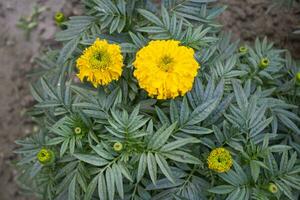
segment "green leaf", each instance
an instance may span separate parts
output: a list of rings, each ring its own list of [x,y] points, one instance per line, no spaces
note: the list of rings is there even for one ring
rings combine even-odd
[[[35,100],[39,102],[43,102],[43,98],[42,97],[39,93],[38,89],[32,84],[29,85],[30,91]]]
[[[103,166],[109,163],[108,161],[98,156],[94,155],[86,154],[81,154],[77,153],[73,155],[78,159],[82,161],[90,164],[96,166]]]
[[[175,183],[174,180],[172,173],[168,164],[164,157],[158,154],[155,154],[155,158],[158,165],[164,175],[173,183]]]
[[[208,191],[216,194],[227,194],[232,192],[235,188],[234,186],[230,185],[218,185],[220,186],[216,186],[210,189],[208,189]]]
[[[76,200],[76,196],[75,198],[76,194],[76,177],[75,175],[71,182],[68,188],[68,200]]]
[[[232,83],[236,99],[238,105],[240,109],[245,110],[246,106],[247,108],[248,102],[248,101],[243,89],[239,83],[235,80],[233,80]]]
[[[154,134],[148,144],[148,147],[153,149],[156,150],[163,146],[166,143],[170,136],[173,132],[177,124],[176,122],[175,122],[167,128],[162,132],[158,131]]]
[[[177,139],[176,141],[169,143],[165,145],[161,148],[161,151],[165,152],[169,152],[173,150],[177,149],[187,144],[197,143],[201,142],[196,138],[183,138],[181,139]]]
[[[206,128],[195,125],[190,125],[192,126],[185,126],[184,128],[180,128],[180,132],[181,131],[185,133],[196,135],[205,135],[209,134],[213,132],[213,130]]]
[[[103,173],[101,173],[100,175],[99,173],[98,180],[98,193],[100,200],[107,200],[107,188],[105,178]]]
[[[61,146],[60,151],[60,157],[62,157],[65,153],[68,147],[69,143],[70,140],[68,139],[64,141]]]
[[[259,165],[255,162],[251,160],[250,162],[250,166],[252,177],[254,181],[255,182],[256,182],[259,176],[260,170],[260,165]]]
[[[171,122],[174,123],[177,121],[179,121],[179,114],[178,109],[174,100],[171,100],[170,105],[170,114]]]
[[[279,114],[278,117],[283,124],[295,132],[295,133],[300,135],[300,130],[294,122],[284,115],[283,114]]]
[[[94,151],[101,157],[105,159],[110,160],[114,159],[114,158],[110,153],[106,151],[99,145],[95,146],[91,146]]]
[[[56,137],[54,138],[53,138],[48,141],[47,140],[47,145],[56,145],[63,142],[65,139],[64,137]]]
[[[41,79],[41,84],[43,88],[46,93],[47,94],[54,99],[56,99],[57,101],[58,98],[56,94],[54,89],[53,88],[43,76]]]
[[[292,147],[285,145],[274,145],[270,147],[269,146],[269,150],[272,152],[283,152],[291,149]]]
[[[141,15],[154,24],[162,27],[164,26],[160,19],[157,16],[152,13],[146,10],[142,9],[138,9],[138,11]]]
[[[157,106],[155,106],[155,109],[158,117],[161,123],[165,125],[170,125],[169,119],[168,118],[164,112]]]
[[[142,178],[145,172],[147,165],[147,157],[145,153],[144,153],[142,154],[141,155],[139,161],[137,176],[137,182],[139,182]]]
[[[175,150],[177,151],[173,151],[168,153],[163,153],[161,154],[175,161],[184,163],[195,164],[202,164],[202,162],[200,160],[189,153],[188,153],[181,151]]]
[[[218,105],[218,101],[220,101],[216,98],[212,99],[211,99],[198,106],[191,114],[188,123],[187,121],[187,125],[192,125],[197,124],[206,119],[209,115],[216,107]]]
[[[133,182],[132,178],[129,171],[125,165],[121,162],[120,163],[119,161],[118,166],[120,169],[122,173],[129,181]]]
[[[123,180],[121,171],[118,165],[116,164],[115,163],[112,167],[112,169],[114,176],[116,186],[118,193],[122,200],[124,197],[123,181]]]
[[[147,156],[147,160],[148,170],[150,175],[151,181],[152,179],[153,184],[156,184],[157,174],[157,164],[155,158],[151,152],[148,152]]]
[[[113,172],[111,168],[109,166],[106,170],[106,174],[105,174],[107,186],[109,200],[114,200],[115,190],[115,180]]]
[[[255,127],[251,128],[250,132],[250,136],[253,137],[255,136],[264,130],[273,120],[273,118],[271,117],[258,123]]]
[[[85,194],[84,199],[84,200],[88,200],[92,199],[92,196],[94,192],[97,185],[98,180],[98,176],[94,177],[88,186],[87,191]]]
[[[63,65],[67,60],[68,59],[70,58],[72,54],[75,50],[79,42],[79,38],[75,38],[71,40],[66,44],[65,44],[63,48],[60,52],[59,56],[57,60],[57,64],[59,65]]]
[[[181,125],[185,124],[188,120],[190,113],[189,107],[188,104],[186,97],[184,97],[182,103],[181,102],[180,117],[180,123]]]

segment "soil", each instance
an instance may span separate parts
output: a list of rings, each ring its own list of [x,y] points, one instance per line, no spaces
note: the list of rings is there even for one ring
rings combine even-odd
[[[22,195],[16,181],[17,173],[13,165],[13,161],[18,157],[12,152],[16,147],[15,140],[23,137],[34,132],[34,126],[29,118],[24,114],[29,107],[33,105],[33,101],[28,88],[29,82],[26,74],[35,66],[34,62],[34,58],[41,54],[47,47],[55,45],[54,34],[58,29],[53,21],[53,16],[56,11],[62,10],[67,16],[80,14],[81,8],[77,0],[0,0],[0,78],[1,82],[0,87],[0,191],[0,200],[32,200],[33,198]],[[240,37],[242,41],[249,42],[254,40],[256,36],[262,37],[266,35],[270,40],[275,42],[278,47],[289,49],[295,58],[300,58],[300,36],[294,36],[292,32],[300,23],[299,13],[300,7],[289,10],[281,8],[266,14],[270,0],[220,0],[219,2],[229,6],[225,13],[220,17],[220,21],[224,26],[224,31],[231,31],[233,36],[233,41]],[[41,13],[38,19],[38,27],[31,32],[31,39],[26,41],[22,30],[16,28],[16,24],[20,17],[29,16],[35,3],[41,6],[46,6],[48,9]]]
[[[32,200],[32,197],[25,197],[21,194],[16,182],[16,177],[17,173],[13,165],[13,161],[18,157],[12,152],[16,147],[14,141],[32,133],[34,128],[30,118],[25,115],[27,109],[33,105],[33,100],[28,89],[29,82],[26,75],[35,65],[33,59],[43,52],[47,47],[55,45],[54,34],[58,29],[53,20],[54,13],[61,10],[68,15],[79,15],[81,9],[73,4],[79,1],[77,0],[0,0],[0,78],[1,82],[0,87],[0,175],[0,200]],[[31,32],[30,40],[25,40],[24,31],[15,26],[21,16],[30,16],[34,5],[41,7],[45,6],[47,9],[41,13],[38,19],[38,27]]]
[[[300,5],[296,0],[293,8],[289,9],[288,7],[280,6],[282,7],[277,7],[268,11],[270,7],[275,0],[219,0],[220,3],[228,6],[227,10],[220,16],[220,23],[224,25],[224,31],[231,31],[232,33],[233,39],[241,39],[242,42],[252,42],[257,37],[263,38],[263,37],[267,36],[268,40],[274,42],[276,47],[286,49],[292,52],[293,57],[299,59],[300,57],[300,34],[297,35],[292,33],[300,26]]]

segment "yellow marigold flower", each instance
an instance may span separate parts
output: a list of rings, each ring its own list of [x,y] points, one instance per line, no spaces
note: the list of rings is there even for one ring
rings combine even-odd
[[[96,87],[100,85],[106,85],[114,80],[118,80],[122,73],[123,61],[123,57],[121,53],[121,49],[119,45],[114,44],[110,44],[105,40],[101,40],[97,38],[93,45],[87,48],[83,53],[77,60],[77,68],[79,69],[79,73],[77,75],[82,82],[86,78],[90,82]]]
[[[158,40],[156,41],[152,41],[146,46],[137,52],[136,60],[133,64],[135,67],[134,75],[137,79],[140,87],[146,90],[151,97],[155,97],[158,99],[163,99],[174,98],[180,95],[183,95],[192,89],[194,79],[200,66],[194,58],[194,49],[183,46],[180,46],[180,41],[170,40]]]
[[[268,186],[268,191],[274,194],[278,192],[278,188],[274,183],[270,183]]]
[[[211,169],[217,172],[221,173],[229,171],[233,163],[231,155],[229,151],[224,148],[217,148],[212,151],[211,152],[207,160],[208,166]]]
[[[37,158],[40,163],[45,165],[46,164],[50,164],[54,161],[55,157],[54,152],[52,150],[44,148],[43,148],[38,152],[37,157]]]
[[[118,142],[117,142],[113,145],[113,149],[117,152],[121,151],[123,148],[123,147],[122,143]]]

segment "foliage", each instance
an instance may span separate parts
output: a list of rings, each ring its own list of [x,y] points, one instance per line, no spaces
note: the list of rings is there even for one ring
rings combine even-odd
[[[68,200],[115,199],[148,200],[153,199],[186,199],[190,200],[211,199],[245,200],[250,199],[298,199],[300,188],[300,128],[299,108],[300,87],[295,77],[300,70],[287,51],[274,48],[273,44],[264,39],[257,39],[254,45],[244,45],[248,49],[240,54],[238,42],[232,42],[229,34],[220,33],[220,27],[214,19],[225,9],[215,7],[212,0],[164,0],[160,6],[149,1],[123,0],[86,0],[86,16],[73,16],[64,23],[68,28],[56,34],[57,40],[64,43],[62,50],[53,50],[37,60],[41,67],[35,74],[40,78],[31,85],[31,92],[37,103],[29,113],[40,127],[40,132],[15,142],[21,146],[16,152],[21,158],[18,163],[20,170],[20,180],[25,191],[33,192],[42,199]],[[195,79],[193,89],[183,97],[163,101],[151,98],[141,89],[133,75],[133,63],[137,51],[152,39],[173,39],[180,40],[182,44],[196,49],[195,56],[201,67]],[[91,44],[98,37],[121,45],[125,64],[122,76],[119,80],[106,86],[95,88],[91,85],[79,82],[76,78],[75,62],[85,48]],[[227,173],[217,173],[208,168],[207,158],[212,149],[223,147],[230,151],[233,159],[233,167]],[[47,165],[40,164],[36,156],[42,148],[51,149],[55,155],[55,161]],[[268,58],[269,64],[267,68],[261,69],[260,64],[262,58]],[[268,190],[269,184],[275,184],[279,192],[273,193]],[[120,148],[116,148],[116,142]]]

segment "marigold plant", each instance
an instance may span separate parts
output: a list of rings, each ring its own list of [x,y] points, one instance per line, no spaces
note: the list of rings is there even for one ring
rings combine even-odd
[[[160,3],[150,1],[122,0],[84,0],[85,14],[81,16],[73,16],[61,23],[67,28],[57,33],[56,39],[64,44],[61,50],[52,50],[35,61],[41,66],[37,77],[31,85],[31,92],[37,103],[28,113],[39,127],[40,131],[16,142],[20,147],[15,151],[21,156],[17,166],[20,170],[18,179],[24,191],[34,193],[39,199],[52,200],[118,200],[246,200],[299,199],[300,183],[300,133],[299,124],[300,69],[287,51],[278,49],[266,39],[256,39],[255,44],[241,44],[231,39],[230,35],[222,32],[216,18],[225,8],[216,6],[211,0],[165,0]]]

